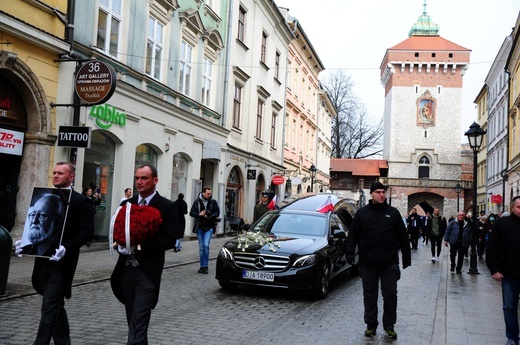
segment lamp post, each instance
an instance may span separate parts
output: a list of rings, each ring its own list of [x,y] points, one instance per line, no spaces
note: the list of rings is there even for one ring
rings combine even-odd
[[[507,169],[503,169],[500,174],[503,180],[502,183],[502,212],[505,212],[505,185],[508,180]]]
[[[469,144],[473,151],[473,194],[472,217],[472,225],[471,223],[472,231],[471,247],[470,262],[470,268],[468,272],[470,274],[479,274],[477,266],[477,261],[476,246],[478,234],[477,233],[477,163],[478,165],[477,154],[482,144],[483,138],[486,133],[475,121],[464,135],[468,137]]]
[[[311,192],[313,192],[313,188],[314,180],[316,176],[317,168],[316,169],[315,165],[311,165],[311,167],[309,169],[311,181]]]
[[[459,206],[460,205],[459,201],[459,197],[462,190],[462,188],[460,184],[458,182],[455,187],[455,188],[457,195],[457,213],[458,213],[460,209]]]

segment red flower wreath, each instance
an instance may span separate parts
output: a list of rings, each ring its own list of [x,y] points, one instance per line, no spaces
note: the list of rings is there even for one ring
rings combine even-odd
[[[139,245],[154,235],[157,231],[162,222],[161,215],[159,211],[155,208],[150,206],[144,206],[132,205],[130,212],[130,245]],[[113,235],[114,241],[121,246],[126,246],[125,226],[126,212],[127,205],[121,207],[118,213],[114,224]]]

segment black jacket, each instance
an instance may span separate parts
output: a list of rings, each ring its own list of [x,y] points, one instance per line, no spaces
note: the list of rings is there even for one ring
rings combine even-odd
[[[382,204],[374,204],[371,199],[368,204],[357,211],[347,238],[347,253],[349,261],[354,259],[356,245],[358,246],[359,252],[359,263],[362,265],[379,266],[381,267],[399,264],[398,250],[401,249],[403,269],[411,265],[411,251],[405,225],[399,211],[395,208],[389,205],[386,201]]]
[[[178,219],[178,213],[175,205],[172,201],[165,198],[157,193],[150,201],[148,205],[157,208],[161,214],[162,222],[156,234],[141,244],[141,250],[136,251],[135,255],[140,267],[150,281],[154,284],[157,298],[152,306],[155,307],[159,295],[160,283],[165,260],[165,251],[171,249],[174,242],[176,229],[179,224]],[[114,270],[111,276],[111,285],[114,294],[119,301],[124,304],[121,280],[121,274],[128,256],[120,254]],[[121,206],[127,203],[138,204],[138,196],[136,195],[131,198],[122,202]]]
[[[202,194],[199,194],[199,196],[194,202],[190,210],[189,215],[195,218],[193,232],[197,232],[197,229],[200,228],[205,231],[211,230],[211,229],[215,230],[215,224],[220,213],[219,207],[217,201],[211,197],[208,201],[205,208],[202,201]],[[207,217],[199,216],[200,212],[204,209],[209,213]]]
[[[505,277],[518,279],[520,276],[520,218],[512,214],[508,216],[501,217],[495,221],[494,225],[489,233],[489,240],[486,249],[486,263],[492,275],[499,272]]]

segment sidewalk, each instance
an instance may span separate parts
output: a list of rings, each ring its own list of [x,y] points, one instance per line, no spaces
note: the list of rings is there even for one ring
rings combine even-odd
[[[73,286],[109,279],[117,260],[118,254],[115,250],[112,256],[107,243],[93,243],[90,247],[82,246],[79,262],[74,279]],[[28,295],[35,294],[31,281],[34,259],[35,258],[27,256],[20,258],[15,256],[11,256],[7,287],[6,286],[7,296],[0,296],[0,302],[11,299],[21,297]],[[165,268],[170,267],[194,263],[199,261],[198,243],[197,238],[181,240],[182,251],[174,253],[173,249],[166,252],[165,264]],[[220,249],[225,242],[232,238],[229,236],[221,237],[214,236],[210,243],[210,259],[215,259]]]

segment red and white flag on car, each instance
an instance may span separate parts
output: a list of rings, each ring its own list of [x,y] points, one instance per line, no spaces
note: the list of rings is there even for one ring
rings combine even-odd
[[[277,196],[275,193],[275,195],[271,201],[269,202],[268,207],[269,210],[273,210],[277,209]]]
[[[327,198],[316,210],[317,211],[321,213],[326,213],[334,210],[334,207],[332,203],[331,197],[330,194]]]

